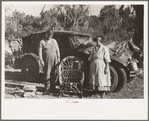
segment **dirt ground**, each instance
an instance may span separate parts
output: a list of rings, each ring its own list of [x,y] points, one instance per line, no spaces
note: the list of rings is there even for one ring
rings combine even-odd
[[[26,98],[35,99],[59,99],[58,97],[53,94],[47,95],[43,95],[43,91],[44,85],[40,82],[32,83],[34,82],[27,82],[27,81],[23,79],[23,75],[22,75],[20,70],[19,69],[5,68],[5,99],[22,99]],[[134,80],[129,83],[126,84],[122,90],[116,93],[112,93],[112,92],[107,94],[103,99],[143,99],[144,97],[144,84],[143,73],[139,74]],[[24,86],[25,85],[35,85],[37,88],[37,92],[35,96],[26,97],[22,97],[22,90]],[[83,99],[101,99],[99,95],[93,95],[93,93],[89,91],[85,91],[84,89],[84,94]],[[79,97],[75,95],[71,96],[67,95],[64,95],[60,97],[60,99],[64,98],[69,99],[74,99]],[[59,89],[57,87],[57,93]]]

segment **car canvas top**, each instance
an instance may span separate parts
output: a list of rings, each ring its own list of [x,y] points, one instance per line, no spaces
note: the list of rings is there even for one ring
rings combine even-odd
[[[70,31],[60,30],[53,30],[54,34],[60,34],[63,35],[65,34],[69,35],[67,34],[74,35],[87,36],[91,36],[91,34],[83,33],[74,31]],[[39,34],[47,32],[45,31],[39,31],[41,32],[32,33],[35,34]]]

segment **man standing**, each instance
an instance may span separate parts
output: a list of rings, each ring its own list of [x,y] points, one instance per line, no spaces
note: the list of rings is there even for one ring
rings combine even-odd
[[[49,93],[54,91],[55,89],[56,72],[55,74],[56,65],[60,62],[60,54],[58,45],[56,40],[52,38],[53,34],[53,31],[52,30],[48,30],[45,34],[45,38],[44,39],[40,41],[39,46],[38,53],[39,51],[39,57],[41,65],[44,67],[44,78],[45,90],[44,94],[49,94]]]

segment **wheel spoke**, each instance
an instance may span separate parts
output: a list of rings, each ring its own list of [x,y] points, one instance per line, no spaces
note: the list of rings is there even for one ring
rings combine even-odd
[[[73,68],[74,62],[74,60],[72,58],[70,61],[71,68]]]

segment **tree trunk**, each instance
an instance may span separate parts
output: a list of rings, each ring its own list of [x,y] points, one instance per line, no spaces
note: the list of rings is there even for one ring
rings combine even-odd
[[[143,25],[144,21],[144,6],[142,5],[133,5],[134,8],[136,13],[136,17],[135,30],[135,35],[133,39],[134,39],[135,44],[139,47],[140,47],[141,50],[143,50],[143,44],[144,36],[143,38],[144,29]]]

